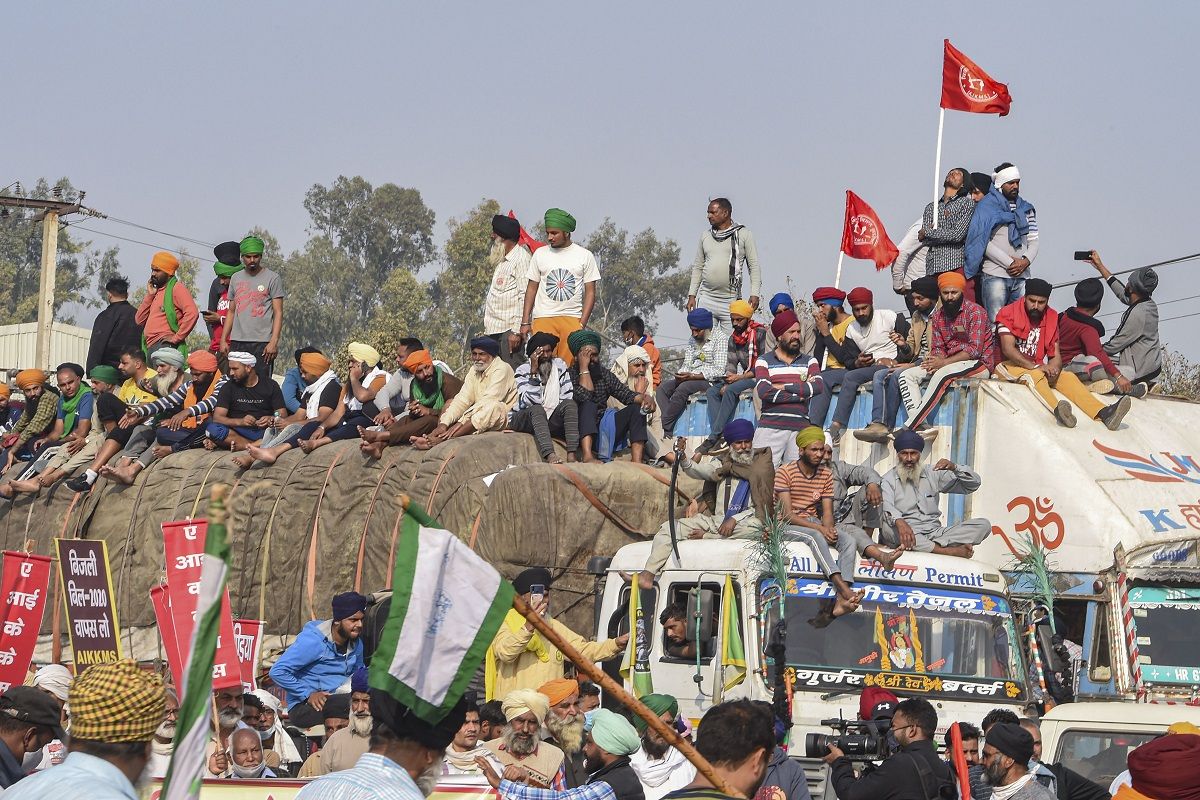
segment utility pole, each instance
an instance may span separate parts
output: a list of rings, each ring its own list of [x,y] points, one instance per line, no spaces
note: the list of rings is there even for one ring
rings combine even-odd
[[[37,313],[37,331],[35,355],[36,368],[51,369],[50,350],[53,319],[59,217],[80,211],[84,193],[80,192],[79,201],[72,203],[59,200],[42,200],[19,197],[0,196],[0,207],[9,207],[40,210],[43,233]]]

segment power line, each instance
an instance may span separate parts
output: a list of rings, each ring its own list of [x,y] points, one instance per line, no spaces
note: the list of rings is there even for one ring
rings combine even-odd
[[[100,235],[120,240],[174,253],[184,257],[195,258],[195,254],[164,246],[130,238],[129,238],[75,224],[69,226],[70,228]]]
[[[1196,299],[1200,299],[1200,295],[1194,295],[1186,297],[1159,302],[1156,301],[1156,305],[1160,307],[1174,303],[1182,302]],[[1097,315],[1098,317],[1109,316],[1126,313],[1124,310],[1120,310]]]
[[[1200,258],[1200,253],[1197,253],[1176,258],[1119,271],[1109,271],[1113,275],[1119,275],[1131,273],[1139,269],[1165,266],[1197,259]],[[1076,285],[1087,278],[1081,278],[1077,280],[1056,284],[1051,287],[1056,289]]]
[[[113,222],[126,225],[180,240],[210,248],[214,248],[216,244],[186,236],[163,231],[129,221],[107,215],[100,215],[100,217]]]
[[[1200,316],[1200,311],[1166,318],[1159,321],[1161,323],[1181,319],[1198,316]]]

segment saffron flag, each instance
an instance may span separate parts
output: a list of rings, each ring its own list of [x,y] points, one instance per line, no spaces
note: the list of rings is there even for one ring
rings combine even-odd
[[[846,206],[841,251],[850,257],[875,261],[876,269],[881,270],[894,262],[900,252],[888,237],[885,228],[872,208],[852,191],[846,190]]]
[[[205,748],[211,736],[213,701],[213,669],[222,622],[222,600],[225,595],[230,551],[224,521],[223,505],[215,498],[211,508],[216,512],[209,521],[197,597],[196,622],[191,633],[188,661],[180,693],[181,699],[174,749],[160,795],[161,800],[194,800],[199,797],[205,765]]]
[[[649,661],[652,634],[648,631],[642,599],[643,592],[634,580],[631,586],[628,604],[629,610],[629,637],[620,672],[636,698],[640,698],[654,692],[652,677]],[[648,591],[647,595],[652,596]]]
[[[512,604],[514,589],[494,568],[452,534],[440,528],[413,502],[406,508],[395,556],[392,603],[381,638],[370,664],[369,685],[389,693],[421,719],[432,724],[441,721],[463,696]]]
[[[738,608],[731,576],[726,574],[722,596],[721,619],[722,630],[721,643],[721,665],[724,678],[724,689],[728,691],[745,680],[747,670],[738,614]],[[732,677],[729,672],[731,667],[733,671]]]
[[[980,68],[970,59],[951,45],[947,38],[944,42],[944,57],[941,108],[972,113],[994,113],[1005,117],[1009,112],[1012,101],[1006,85],[995,80]]]
[[[519,235],[518,244],[527,246],[531,252],[535,251],[539,248],[545,246],[545,243],[535,239],[526,230],[523,225],[519,225]],[[514,212],[510,209],[508,216],[513,219],[516,219]]]

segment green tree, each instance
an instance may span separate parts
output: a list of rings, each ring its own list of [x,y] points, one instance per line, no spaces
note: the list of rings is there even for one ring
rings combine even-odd
[[[424,203],[418,190],[387,183],[375,188],[361,176],[350,178],[339,176],[330,188],[317,183],[306,193],[304,205],[311,217],[314,229],[359,262],[365,271],[361,277],[373,278],[371,285],[380,286],[392,269],[403,268],[415,272],[430,261],[434,254],[432,233],[436,215]]]
[[[280,346],[281,360],[291,366],[290,354],[300,347],[311,345],[330,353],[349,333],[364,326],[367,320],[358,306],[359,287],[354,284],[353,276],[357,271],[357,264],[352,257],[326,236],[318,236],[309,240],[303,250],[292,254],[281,269],[286,297],[284,301],[284,315]],[[380,300],[371,304],[372,313],[384,305]]]
[[[620,322],[632,315],[641,316],[651,327],[659,306],[668,305],[683,308],[690,277],[687,268],[680,268],[680,247],[672,239],[660,240],[651,227],[631,237],[626,230],[618,228],[608,217],[581,244],[594,253],[602,273],[595,307],[588,327],[620,341]]]
[[[384,358],[385,364],[394,365],[393,358],[396,346],[400,339],[415,336],[440,353],[440,349],[428,334],[425,324],[431,306],[429,285],[420,281],[414,274],[406,270],[394,270],[380,291],[388,300],[363,329],[358,330],[343,341],[337,352],[339,364],[345,361],[341,356],[350,341],[362,341],[375,347]]]

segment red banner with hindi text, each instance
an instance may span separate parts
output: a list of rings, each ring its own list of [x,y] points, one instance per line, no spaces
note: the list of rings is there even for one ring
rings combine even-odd
[[[263,634],[263,621],[255,620],[233,619],[233,630],[236,643],[242,681],[245,691],[249,692],[257,689],[256,674]]]
[[[51,562],[50,557],[4,550],[2,573],[0,580],[0,596],[6,600],[0,632],[0,694],[12,687],[23,685],[35,648],[45,609],[50,576]]]

